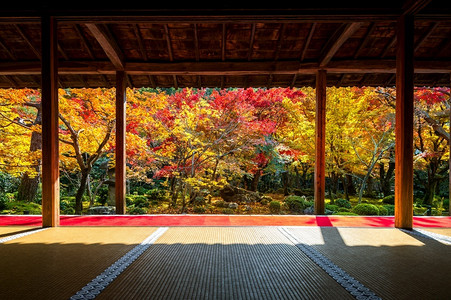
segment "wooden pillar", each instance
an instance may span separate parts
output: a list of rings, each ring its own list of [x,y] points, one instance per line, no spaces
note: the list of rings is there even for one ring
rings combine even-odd
[[[414,23],[413,16],[408,15],[404,15],[398,19],[397,45],[396,66],[396,116],[395,139],[396,144],[395,149],[395,227],[407,229],[412,229],[413,223],[413,126],[414,92],[414,84],[413,80],[414,76],[413,58],[414,40]]]
[[[448,103],[450,104],[450,108],[449,119],[450,123],[449,130],[450,134],[449,147],[450,156],[449,154],[449,201],[450,199],[449,203],[451,203],[451,95],[450,93],[449,99]],[[451,94],[451,72],[450,74],[450,80],[449,82],[450,92]],[[450,217],[451,215],[451,204],[448,209],[449,213]]]
[[[115,162],[116,160],[115,169],[115,192],[116,210],[116,214],[125,214],[126,206],[126,152],[125,154],[126,146],[125,136],[126,132],[126,77],[124,71],[117,71],[116,74],[116,143]]]
[[[319,70],[316,79],[316,116],[315,129],[316,133],[315,140],[316,147],[315,162],[314,196],[315,196],[314,210],[316,215],[323,215],[325,212],[325,145],[326,133],[325,129],[326,125],[326,76],[327,74],[325,70]]]
[[[57,22],[52,16],[43,16],[41,20],[42,58],[42,81],[41,85],[42,91],[42,169],[42,223],[43,227],[52,227],[59,226],[59,164],[58,113],[58,97],[57,42]]]

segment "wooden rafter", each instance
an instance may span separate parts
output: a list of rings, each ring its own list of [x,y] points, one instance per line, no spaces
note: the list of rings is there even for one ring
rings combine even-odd
[[[402,6],[402,11],[403,15],[414,15],[418,13],[432,1],[430,0],[407,0],[406,2],[405,0],[403,7]]]
[[[302,62],[305,58],[306,53],[310,44],[312,38],[316,27],[316,23],[314,21],[311,26],[307,37],[303,47],[302,54],[301,52],[300,61]]]
[[[224,61],[225,61],[226,41],[226,23],[222,24],[222,36],[221,53],[221,60]]]
[[[0,48],[2,48],[7,54],[11,59],[11,60],[15,61],[18,59],[15,56],[4,43],[0,40]]]
[[[249,44],[249,48],[247,60],[250,61],[251,61],[253,52],[255,38],[255,34],[256,26],[254,22],[252,25],[250,37]]]
[[[117,70],[123,70],[125,65],[124,56],[117,43],[109,31],[105,24],[101,24],[87,23],[86,26],[90,31],[93,35],[96,40],[97,40],[109,59]]]
[[[39,59],[41,59],[41,55],[40,51],[38,51],[20,27],[19,25],[15,24],[14,23],[14,27],[19,34],[28,45],[32,51],[36,56]]]
[[[420,48],[423,43],[431,34],[438,26],[439,24],[439,22],[435,22],[429,27],[427,31],[417,42],[414,48],[414,53]]]
[[[194,37],[194,46],[195,56],[195,60],[198,61],[200,60],[199,46],[198,33],[197,24],[195,24],[193,25]]]
[[[89,56],[92,60],[95,60],[95,57],[84,34],[82,34],[82,30],[78,24],[74,24],[74,28],[77,33],[77,35],[80,39],[82,44],[87,52]]]
[[[280,53],[282,46],[282,41],[284,40],[284,36],[286,28],[286,24],[284,23],[283,22],[279,31],[279,35],[277,43],[275,52],[274,61],[277,61],[279,58]]]
[[[361,27],[363,23],[359,22],[352,23],[346,24],[340,27],[334,34],[331,39],[327,43],[325,48],[322,52],[320,60],[320,67],[325,67],[332,59],[335,54],[346,41]]]
[[[362,42],[359,46],[354,55],[354,59],[357,59],[361,53],[362,49],[365,47],[369,40],[371,35],[375,28],[375,23],[371,23],[371,24],[368,29]]]
[[[133,24],[133,27],[134,33],[136,37],[138,44],[138,46],[144,61],[147,61],[148,59],[144,45],[143,46],[142,36],[140,32],[139,28],[137,24]]]

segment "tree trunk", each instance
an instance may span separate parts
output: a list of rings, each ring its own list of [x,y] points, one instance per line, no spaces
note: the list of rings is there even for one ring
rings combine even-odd
[[[17,201],[23,201],[30,202],[34,201],[37,194],[39,183],[40,177],[39,172],[40,174],[40,168],[39,166],[41,162],[39,159],[35,168],[37,175],[31,178],[27,172],[23,174],[20,184],[18,188]],[[42,136],[40,133],[33,131],[31,135],[30,152],[33,152],[42,149]],[[33,124],[36,125],[41,125],[41,109],[38,110],[36,117]]]
[[[353,180],[352,175],[348,174],[346,174],[346,190],[348,195],[353,196],[356,194],[356,191]]]
[[[83,208],[83,204],[82,202],[84,193],[86,189],[89,176],[90,170],[82,170],[82,175],[80,185],[77,191],[75,199],[75,214],[81,215]]]
[[[289,184],[289,180],[288,175],[289,177],[288,171],[285,171],[281,173],[282,180],[283,186],[284,196],[290,195],[289,194],[289,189],[288,191]]]
[[[257,191],[258,184],[262,173],[262,170],[258,170],[254,175],[250,186],[249,189],[251,191]]]

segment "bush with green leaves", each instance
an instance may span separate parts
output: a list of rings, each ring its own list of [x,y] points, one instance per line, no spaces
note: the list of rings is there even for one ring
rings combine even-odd
[[[193,212],[198,214],[202,214],[206,212],[206,208],[202,206],[197,206],[193,207]]]
[[[265,196],[267,195],[263,196],[262,196],[260,201],[261,205],[269,205],[267,204],[273,201],[273,198],[269,196]]]
[[[335,213],[336,212],[338,212],[340,207],[338,205],[326,204],[325,207],[326,209]]]
[[[334,204],[338,206],[338,207],[345,208],[349,209],[352,208],[351,202],[349,200],[341,198],[334,200]]]
[[[271,201],[269,204],[269,209],[272,214],[279,214],[281,210],[281,203],[278,201]]]
[[[393,205],[395,201],[395,197],[394,195],[391,195],[384,197],[382,201],[382,202],[386,204],[390,204]]]
[[[364,203],[362,203],[357,205],[353,208],[352,212],[359,215],[377,215],[379,214],[379,210],[377,206],[372,204]]]
[[[385,206],[379,205],[381,206],[377,206],[377,207],[379,211],[378,215],[384,216],[388,215],[388,211],[387,208],[383,207]]]
[[[164,191],[166,190],[155,188],[147,191],[146,195],[149,200],[153,200],[162,201],[165,199],[166,192]]]
[[[307,201],[305,197],[301,196],[289,195],[291,196],[287,196],[284,200],[286,206],[287,206],[291,213],[303,213],[306,208],[311,206],[312,204],[311,202]]]
[[[9,202],[9,198],[8,196],[4,194],[0,194],[0,211],[7,209],[7,203]]]
[[[394,215],[395,209],[395,205],[386,205],[382,206],[387,210],[387,215]]]
[[[340,211],[334,214],[335,215],[345,215],[354,216],[358,216],[358,214],[352,212]]]
[[[127,207],[126,212],[131,215],[146,214],[147,211],[142,207],[138,207],[131,205],[133,206]]]

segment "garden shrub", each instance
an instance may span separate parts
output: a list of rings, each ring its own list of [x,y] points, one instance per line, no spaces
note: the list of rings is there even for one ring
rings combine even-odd
[[[379,211],[379,215],[384,216],[388,215],[388,211],[387,208],[386,208],[383,206],[377,206]]]
[[[280,213],[281,207],[281,203],[278,201],[271,201],[269,204],[269,209],[272,214],[276,214]]]
[[[305,198],[300,196],[291,195],[289,196],[288,196],[284,199],[285,203],[290,211],[290,212],[295,213],[303,213],[304,209],[310,206],[310,204]]]
[[[133,198],[133,202],[132,202],[135,207],[144,208],[148,208],[149,206],[149,202],[147,198],[147,197],[140,195],[135,195]]]
[[[9,202],[9,198],[4,194],[0,194],[0,211],[5,210],[7,207],[7,203]]]
[[[262,196],[261,199],[260,203],[263,205],[269,205],[267,204],[273,201],[273,198],[269,196]]]
[[[360,215],[377,215],[379,214],[379,210],[378,207],[372,204],[364,203],[362,203],[357,205],[353,208],[352,212],[357,214]]]
[[[386,204],[390,204],[393,205],[395,200],[395,196],[394,195],[391,195],[384,197],[382,201],[382,202]]]
[[[165,190],[161,189],[154,188],[147,191],[146,195],[149,201],[150,200],[154,200],[161,201],[165,199]]]
[[[214,206],[222,208],[227,208],[228,206],[228,204],[223,200],[219,200],[215,202],[214,201]]]
[[[146,210],[144,208],[140,207],[136,207],[132,205],[133,206],[128,207],[127,209],[127,213],[131,215],[146,214]]]
[[[443,201],[443,208],[445,209],[449,209],[449,198],[445,198]]]
[[[196,206],[194,207],[193,208],[193,212],[196,213],[201,214],[206,212],[206,208],[205,208],[202,206]]]
[[[333,212],[337,212],[339,211],[339,207],[338,205],[326,204],[325,207],[326,209],[331,211]]]
[[[348,200],[341,198],[335,200],[335,205],[336,205],[341,208],[345,208],[349,209],[352,208],[351,202]]]
[[[337,215],[347,215],[354,216],[358,216],[358,214],[351,212],[340,211],[334,214]]]
[[[339,206],[338,212],[349,212],[352,210],[350,208],[340,207]]]
[[[230,208],[225,208],[220,211],[224,214],[234,214],[234,209]]]
[[[395,206],[393,205],[385,205],[383,206],[387,211],[387,215],[394,215],[395,210]]]

